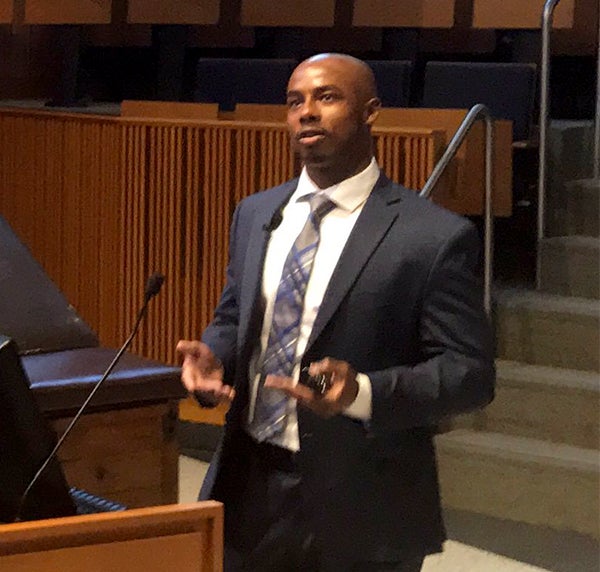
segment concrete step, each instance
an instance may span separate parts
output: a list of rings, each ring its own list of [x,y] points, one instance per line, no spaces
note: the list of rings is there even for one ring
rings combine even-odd
[[[544,239],[541,243],[541,290],[560,295],[600,299],[600,238],[585,236],[564,236]]]
[[[584,179],[582,180],[572,181],[566,184],[566,223],[565,234],[569,235],[600,236],[600,179]]]
[[[560,296],[523,289],[507,289],[495,291],[495,321],[497,340],[497,356],[502,359],[525,363],[596,372],[600,371],[600,302],[591,299]]]
[[[576,221],[586,221],[588,216],[581,217],[579,213],[598,213],[597,204],[593,204],[593,200],[586,205],[594,210],[587,211],[580,197],[575,198],[575,210],[573,215],[569,214],[574,205],[567,206],[572,198],[571,182],[589,178],[593,176],[594,131],[594,122],[590,120],[554,120],[550,122],[548,136],[546,206],[546,236],[558,236],[574,234],[588,235],[590,231],[582,229],[577,222],[572,228],[571,217]]]
[[[564,190],[548,204],[547,229],[547,235],[552,236],[577,235],[598,237],[600,233],[600,179],[581,179],[564,183]]]
[[[457,419],[454,426],[532,438],[592,449],[600,448],[600,424],[597,419],[600,408],[600,374],[566,369],[523,364],[516,362],[498,360],[496,394],[494,401],[483,410]]]
[[[600,482],[600,457],[598,451],[527,438],[491,433],[458,430],[437,437],[438,462],[443,503],[445,507],[469,511],[509,520],[573,531],[596,537],[600,536],[599,523],[600,506],[598,493]]]

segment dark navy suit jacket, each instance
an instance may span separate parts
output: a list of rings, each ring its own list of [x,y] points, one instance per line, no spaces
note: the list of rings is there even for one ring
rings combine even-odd
[[[397,560],[412,555],[440,551],[445,535],[441,514],[433,438],[435,424],[447,416],[481,407],[493,398],[495,376],[491,328],[482,306],[479,236],[472,223],[423,199],[382,175],[368,198],[336,266],[321,305],[303,358],[303,366],[327,356],[347,361],[358,371],[368,375],[372,384],[372,419],[366,423],[341,415],[325,420],[300,407],[298,417],[301,449],[298,456],[306,509],[317,533],[317,544],[332,555],[367,560]],[[259,340],[264,310],[261,294],[262,270],[269,234],[264,227],[296,188],[297,179],[247,198],[237,207],[232,224],[227,282],[214,318],[202,337],[224,364],[226,382],[235,384],[237,394],[228,414],[224,437],[204,482],[200,498],[214,498],[225,503],[236,502],[246,474],[240,455],[238,433],[242,431],[248,398],[248,364]]]

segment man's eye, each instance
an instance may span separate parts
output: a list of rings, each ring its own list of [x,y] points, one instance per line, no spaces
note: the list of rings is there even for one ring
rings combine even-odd
[[[333,94],[329,93],[326,93],[321,96],[321,100],[325,102],[331,102],[335,100],[335,98]]]
[[[298,100],[288,100],[287,104],[288,106],[288,108],[293,109],[299,107],[301,104],[302,103]]]

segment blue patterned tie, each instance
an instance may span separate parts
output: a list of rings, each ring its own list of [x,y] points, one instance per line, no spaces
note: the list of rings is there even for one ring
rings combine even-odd
[[[302,316],[305,295],[320,237],[319,229],[322,218],[334,208],[335,204],[326,197],[313,194],[306,197],[310,203],[311,211],[302,230],[296,239],[285,261],[274,304],[272,322],[267,345],[263,359],[254,415],[249,427],[250,433],[259,441],[267,440],[284,430],[289,400],[281,390],[264,387],[265,375],[272,374],[291,377],[296,360],[296,348]]]

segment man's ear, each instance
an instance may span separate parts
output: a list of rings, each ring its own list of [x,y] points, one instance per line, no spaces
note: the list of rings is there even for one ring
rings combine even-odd
[[[379,98],[375,97],[370,99],[369,99],[365,105],[364,114],[364,120],[367,125],[372,126],[378,117],[381,106],[381,102]]]

